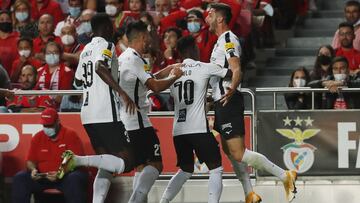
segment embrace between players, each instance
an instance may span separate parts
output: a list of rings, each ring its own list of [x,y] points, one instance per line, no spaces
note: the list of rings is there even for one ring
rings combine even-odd
[[[182,186],[192,175],[194,168],[194,151],[201,162],[205,162],[209,169],[209,182],[208,203],[218,203],[222,192],[222,168],[219,144],[208,129],[205,105],[208,83],[212,88],[212,96],[214,100],[215,116],[214,128],[221,134],[223,149],[232,163],[234,170],[244,189],[247,203],[260,203],[262,198],[253,191],[247,170],[248,165],[260,170],[264,170],[276,176],[283,182],[287,200],[292,201],[296,192],[295,182],[298,175],[293,171],[286,171],[277,166],[261,154],[246,149],[244,143],[244,102],[240,91],[242,74],[240,64],[241,49],[238,38],[231,32],[228,26],[231,16],[231,8],[224,4],[216,3],[211,5],[206,21],[209,25],[209,30],[217,34],[218,38],[211,55],[211,63],[199,63],[199,51],[194,38],[190,36],[181,38],[178,42],[177,49],[183,61],[181,64],[171,65],[153,75],[145,71],[147,63],[141,56],[148,49],[150,39],[146,24],[140,21],[130,23],[127,28],[126,35],[129,41],[129,46],[117,60],[115,53],[115,45],[110,42],[113,32],[112,22],[106,14],[98,14],[90,21],[95,36],[82,52],[75,76],[75,85],[83,90],[84,101],[81,113],[82,123],[88,134],[93,147],[97,155],[87,156],[78,156],[69,151],[64,152],[62,164],[59,169],[58,177],[62,178],[68,172],[79,166],[95,167],[99,169],[93,185],[93,202],[100,203],[104,202],[114,174],[118,174],[136,169],[133,181],[133,192],[128,203],[139,203],[146,202],[149,191],[163,169],[159,140],[147,114],[149,109],[147,98],[148,90],[158,93],[169,88],[175,104],[175,114],[173,128],[174,143],[177,155],[177,164],[180,168],[170,181],[161,199],[161,203],[170,202],[180,190]]]

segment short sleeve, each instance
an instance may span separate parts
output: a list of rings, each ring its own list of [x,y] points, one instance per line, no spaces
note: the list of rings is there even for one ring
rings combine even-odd
[[[224,78],[229,70],[229,69],[222,68],[218,65],[210,63],[206,64],[205,66],[210,77],[213,76],[217,76],[223,78]]]
[[[225,52],[226,58],[227,59],[231,58],[232,57],[240,57],[241,51],[240,43],[239,43],[238,39],[230,35],[230,33],[227,33],[225,36],[225,40],[223,44],[223,48]]]
[[[135,64],[136,68],[135,69],[135,74],[137,78],[141,81],[141,83],[145,85],[146,81],[151,78],[152,78],[152,76],[150,72],[148,70],[148,65],[143,62],[140,60],[136,60],[134,64]]]

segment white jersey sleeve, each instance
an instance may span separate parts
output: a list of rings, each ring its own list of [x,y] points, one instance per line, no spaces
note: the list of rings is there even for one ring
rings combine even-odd
[[[224,78],[229,70],[230,69],[224,69],[219,66],[219,65],[208,63],[204,63],[203,66],[208,70],[206,71],[209,75],[207,76],[211,77],[213,76],[217,77]]]

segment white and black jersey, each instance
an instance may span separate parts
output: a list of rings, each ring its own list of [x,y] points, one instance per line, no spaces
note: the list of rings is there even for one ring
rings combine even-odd
[[[232,57],[240,57],[241,53],[241,48],[239,40],[235,34],[230,31],[226,31],[219,37],[216,44],[215,44],[211,55],[210,62],[218,65],[226,69],[230,68],[229,66],[228,59]],[[213,98],[215,101],[220,100],[222,95],[224,95],[227,87],[231,87],[231,79],[227,80],[224,80],[218,77],[212,77],[210,81],[210,85],[212,86],[213,93]],[[241,87],[241,83],[236,90],[240,91]]]
[[[107,41],[103,38],[99,37],[94,37],[91,42],[86,45],[81,54],[78,66],[75,75],[76,79],[83,81],[83,103],[81,111],[81,119],[83,124],[116,122],[120,120],[119,110],[120,104],[117,94],[112,90],[110,86],[105,83],[95,71],[95,63],[100,60],[108,63],[110,69],[113,63],[117,63],[115,56],[115,47],[113,43]]]
[[[122,88],[136,104],[138,109],[139,109],[137,113],[133,114],[127,113],[125,109],[121,109],[121,119],[125,126],[126,130],[135,130],[144,128],[152,126],[147,114],[149,113],[150,104],[146,96],[148,89],[145,84],[148,79],[152,78],[152,75],[150,74],[147,62],[141,57],[141,55],[131,48],[127,48],[120,56],[118,59],[120,75],[120,85]]]
[[[170,87],[171,93],[174,99],[175,109],[175,113],[173,125],[173,136],[188,134],[203,133],[209,132],[205,107],[207,88],[210,76],[216,76],[221,78],[225,77],[228,69],[224,69],[215,64],[198,62],[191,59],[187,59],[183,61],[183,76],[174,82],[174,84]]]

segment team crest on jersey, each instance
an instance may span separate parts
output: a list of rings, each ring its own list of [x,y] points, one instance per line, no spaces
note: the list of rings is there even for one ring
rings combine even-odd
[[[102,52],[102,56],[103,56],[108,59],[111,59],[112,57],[112,52],[108,49],[104,49]]]
[[[303,123],[307,126],[312,126],[313,120],[309,117],[306,119],[301,119],[298,117],[295,119],[291,119],[287,116],[284,120],[284,126],[289,125],[293,129],[276,129],[277,132],[283,136],[295,141],[286,145],[281,148],[284,152],[283,157],[284,162],[287,168],[291,170],[295,170],[299,173],[303,173],[309,170],[312,166],[314,162],[314,152],[317,148],[309,143],[305,143],[304,140],[308,139],[316,135],[320,132],[320,129],[306,129],[302,130],[296,126],[302,127]],[[292,127],[292,120],[295,123]]]

